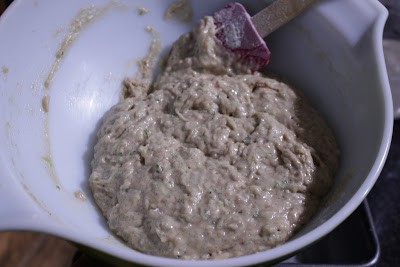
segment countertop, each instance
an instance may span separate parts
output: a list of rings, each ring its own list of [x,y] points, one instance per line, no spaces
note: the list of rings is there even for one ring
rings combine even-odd
[[[368,196],[368,199],[380,242],[381,250],[381,254],[378,266],[400,266],[400,217],[398,213],[400,210],[400,195],[398,192],[400,188],[400,120],[396,120],[394,125],[393,138],[391,146],[387,160],[383,170],[376,184]],[[0,233],[0,267],[28,267],[32,266],[53,267],[70,267],[77,249],[72,244],[59,238],[39,233],[23,232],[8,232],[4,233]],[[400,39],[400,0],[381,0],[390,10],[391,12],[385,32],[385,37],[390,38]],[[4,11],[8,1],[4,0],[0,0],[0,14]]]

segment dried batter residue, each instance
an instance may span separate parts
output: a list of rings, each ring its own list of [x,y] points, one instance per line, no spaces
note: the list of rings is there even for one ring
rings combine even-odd
[[[191,0],[179,0],[174,2],[167,8],[167,9],[165,13],[165,19],[174,19],[185,23],[189,23],[192,22],[193,15],[193,11],[191,3]]]
[[[42,157],[42,159],[44,162],[50,174],[50,176],[55,183],[57,189],[61,190],[61,184],[56,174],[53,161],[52,156],[49,152],[46,156]]]
[[[134,96],[141,92],[140,90],[132,90],[132,88],[140,87],[141,88],[146,88],[150,85],[153,72],[156,65],[158,56],[160,55],[161,49],[161,40],[158,32],[151,26],[148,26],[144,29],[151,34],[152,40],[147,54],[141,59],[137,62],[138,67],[138,71],[134,78],[126,78],[124,81],[124,88],[122,92],[122,97],[124,98]]]
[[[139,15],[144,15],[148,13],[149,13],[149,9],[148,9],[144,7],[141,7],[137,8],[137,11]]]
[[[5,75],[9,73],[9,68],[5,66],[3,66],[2,69],[2,73]]]
[[[50,96],[46,95],[42,98],[42,107],[43,111],[47,113],[48,111],[49,113],[49,108]]]
[[[50,97],[48,93],[54,78],[65,56],[68,52],[74,42],[86,28],[96,20],[114,8],[124,8],[127,6],[115,1],[111,1],[102,6],[98,6],[92,5],[82,9],[78,12],[72,20],[69,26],[65,28],[66,34],[55,54],[55,59],[51,66],[43,85],[46,92],[41,102],[42,108],[46,115],[44,118],[44,134],[45,154],[42,158],[48,171],[50,176],[55,183],[57,189],[61,189],[62,186],[56,174],[55,168],[52,160],[51,143],[49,135],[49,124],[48,111],[50,103]],[[60,33],[65,30],[63,28]]]
[[[75,198],[76,198],[82,201],[86,201],[87,199],[86,195],[81,191],[79,190],[75,191],[74,194]]]
[[[138,61],[139,73],[141,74],[141,78],[146,80],[150,78],[153,72],[154,67],[156,63],[157,57],[159,56],[161,49],[161,41],[160,37],[158,33],[153,27],[147,25],[146,30],[146,31],[150,33],[152,37],[152,41],[147,55],[142,59]]]
[[[103,15],[108,11],[113,8],[121,6],[116,2],[109,2],[107,5],[98,7],[94,5],[92,5],[79,11],[79,12],[73,19],[70,25],[66,36],[62,42],[56,53],[54,61],[46,80],[45,79],[44,85],[46,89],[50,89],[49,88],[59,67],[61,62],[65,55],[68,51],[73,43],[79,36],[84,29],[88,27],[91,23]]]
[[[48,207],[41,201],[31,192],[29,186],[23,182],[21,181],[22,186],[24,190],[35,203],[50,216],[52,216],[52,214]]]

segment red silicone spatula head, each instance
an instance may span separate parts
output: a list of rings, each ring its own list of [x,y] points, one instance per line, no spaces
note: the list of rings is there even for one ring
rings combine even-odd
[[[268,64],[270,57],[270,52],[265,42],[259,34],[253,24],[250,16],[242,5],[238,3],[230,3],[222,9],[215,13],[214,14],[214,22],[217,29],[216,36],[222,43],[224,47],[236,55],[241,63],[247,66],[252,70],[257,70]]]

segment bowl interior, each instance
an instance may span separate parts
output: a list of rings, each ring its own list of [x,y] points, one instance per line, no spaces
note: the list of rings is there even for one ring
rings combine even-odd
[[[129,260],[150,263],[155,257],[143,255],[128,248],[111,234],[93,200],[87,183],[96,135],[102,116],[119,98],[122,78],[136,74],[136,62],[147,53],[152,37],[145,28],[152,25],[161,40],[164,54],[179,35],[189,30],[201,17],[221,8],[228,1],[222,0],[210,2],[192,1],[194,15],[191,23],[163,19],[165,11],[172,1],[147,1],[143,0],[111,2],[100,0],[77,0],[59,3],[49,0],[17,0],[0,20],[0,69],[0,188],[0,195],[17,199],[22,211],[29,213],[28,219],[18,224],[11,219],[6,228],[30,229],[50,232]],[[268,69],[281,75],[305,93],[313,104],[323,115],[334,130],[341,148],[341,163],[332,192],[327,198],[323,208],[313,219],[291,242],[256,256],[264,261],[285,255],[318,238],[343,220],[359,203],[373,185],[385,157],[391,129],[390,94],[381,60],[382,55],[378,37],[386,15],[375,1],[336,0],[322,2],[266,39],[273,56]],[[71,24],[82,9],[95,17],[83,25],[79,31],[71,31]],[[269,1],[249,1],[242,1],[252,13],[260,9]],[[56,53],[67,37],[72,39],[63,56],[57,60]],[[49,113],[44,112],[42,103],[45,95],[49,96]],[[138,15],[137,7],[146,7],[150,12],[144,15]],[[85,194],[86,200],[79,198],[78,192]]]

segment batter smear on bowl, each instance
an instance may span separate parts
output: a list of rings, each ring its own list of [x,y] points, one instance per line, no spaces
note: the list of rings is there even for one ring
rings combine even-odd
[[[329,191],[338,165],[339,151],[333,134],[324,121],[301,94],[286,84],[257,72],[253,73],[230,55],[215,36],[216,28],[212,17],[205,17],[193,31],[182,36],[174,44],[163,71],[149,87],[134,81],[125,80],[124,99],[107,113],[99,131],[90,179],[90,184],[95,200],[108,221],[110,229],[135,249],[150,254],[175,258],[196,259],[229,258],[262,251],[276,246],[286,241],[307,222],[316,211],[320,201]]]

